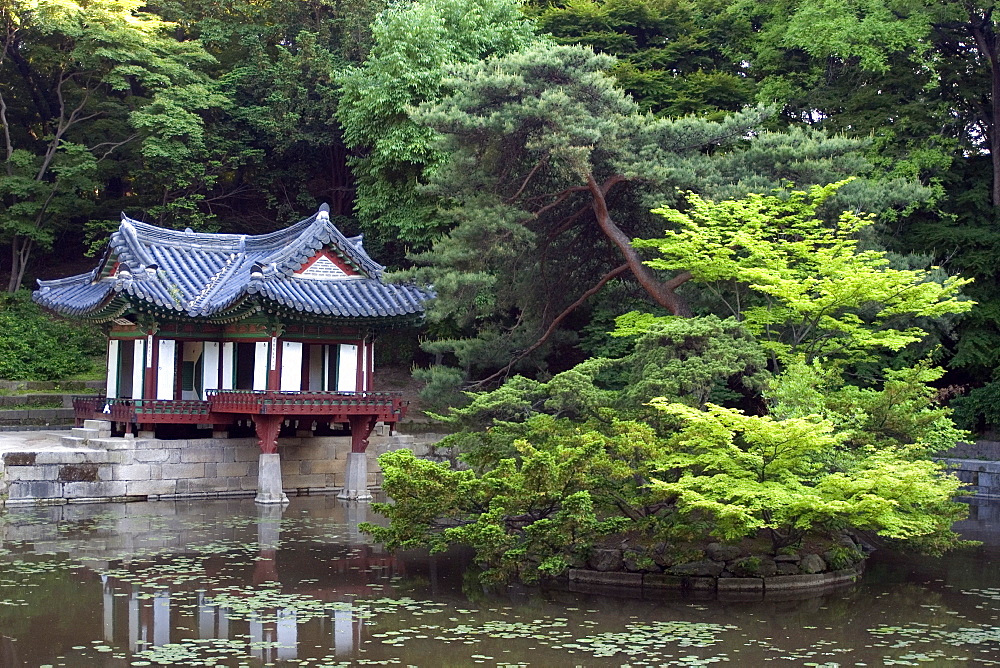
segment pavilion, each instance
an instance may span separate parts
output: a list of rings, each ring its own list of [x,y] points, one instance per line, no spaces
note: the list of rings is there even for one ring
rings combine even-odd
[[[377,421],[393,427],[406,413],[401,393],[374,391],[374,341],[380,330],[420,323],[428,294],[414,286],[388,283],[382,279],[384,268],[365,253],[361,236],[345,237],[331,221],[326,204],[315,214],[283,230],[261,235],[212,234],[165,229],[123,217],[98,266],[88,273],[42,282],[32,296],[37,303],[59,314],[104,323],[109,334],[105,397],[78,397],[74,402],[76,421],[103,420],[118,424],[128,434],[153,435],[159,424],[211,425],[217,437],[237,423],[253,423],[261,450],[257,501],[264,503],[283,502],[277,440],[282,423],[296,421],[314,430],[322,424],[349,428],[352,440],[347,473],[366,481],[364,452]]]

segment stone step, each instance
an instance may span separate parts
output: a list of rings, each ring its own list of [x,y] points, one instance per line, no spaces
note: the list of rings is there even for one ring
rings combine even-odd
[[[73,434],[76,429],[70,429],[70,436],[59,436],[59,444],[68,448],[106,450],[125,450],[131,448],[135,442],[131,439],[104,437],[97,436],[93,437]]]
[[[91,440],[104,439],[112,437],[110,428],[105,430],[85,427],[75,427],[70,430],[70,436],[64,436],[61,438],[73,438]]]
[[[121,450],[134,449],[139,439],[104,436],[93,437],[76,435],[72,433],[76,429],[72,430],[70,435],[64,435],[60,436],[60,444],[66,447],[89,449],[112,450]]]

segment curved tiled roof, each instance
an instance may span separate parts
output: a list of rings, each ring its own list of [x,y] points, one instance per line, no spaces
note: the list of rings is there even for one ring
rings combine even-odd
[[[384,267],[370,258],[363,248],[361,236],[347,238],[332,224],[325,204],[317,213],[285,229],[262,235],[209,234],[160,228],[124,217],[118,230],[112,234],[106,261],[89,273],[39,283],[33,297],[36,302],[62,314],[85,317],[101,311],[117,294],[130,304],[145,304],[186,317],[212,319],[244,299],[256,299],[314,316],[340,318],[387,318],[422,314],[428,294],[416,287],[382,282]],[[293,275],[322,248],[329,248],[355,275],[337,278],[301,278]],[[118,262],[111,276],[102,269]]]

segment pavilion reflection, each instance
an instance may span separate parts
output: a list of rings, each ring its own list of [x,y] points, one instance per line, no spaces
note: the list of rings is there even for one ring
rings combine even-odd
[[[209,582],[175,584],[173,575],[166,573],[160,578],[138,584],[106,575],[102,576],[104,640],[135,652],[189,639],[242,639],[247,641],[251,653],[263,662],[297,659],[304,626],[295,609],[288,607],[264,608],[248,619],[245,612],[236,615],[213,599],[213,590],[220,588],[233,595],[233,583],[209,576]],[[246,579],[254,585],[278,586],[283,593],[299,594],[331,604],[324,616],[310,616],[308,634],[311,647],[318,643],[329,644],[338,658],[355,655],[362,641],[365,623],[356,612],[355,598],[372,596],[371,584],[387,587],[381,594],[389,594],[386,576],[401,575],[406,570],[401,560],[368,543],[354,527],[367,520],[368,504],[351,504],[345,510],[351,529],[342,548],[348,548],[345,554],[323,564],[330,575],[325,584],[304,576],[318,571],[308,563],[282,564],[281,523],[283,508],[279,505],[258,505],[256,559]],[[222,571],[224,557],[210,556],[204,562],[209,573]]]

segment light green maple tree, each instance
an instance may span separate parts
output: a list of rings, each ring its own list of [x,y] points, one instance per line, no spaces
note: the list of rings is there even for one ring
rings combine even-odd
[[[709,518],[710,533],[726,540],[736,540],[764,529],[771,537],[773,550],[798,543],[807,533],[851,529],[875,532],[884,538],[905,541],[930,552],[940,552],[958,541],[950,526],[968,512],[965,505],[952,500],[962,483],[935,462],[915,456],[904,447],[868,448],[843,471],[830,467],[830,455],[840,442],[832,423],[817,416],[776,419],[770,416],[754,416],[710,404],[705,411],[659,399],[652,403],[678,420],[679,430],[667,440],[674,449],[659,460],[665,477],[654,481],[650,488],[659,498],[674,503],[680,516],[695,520]]]
[[[924,338],[927,332],[913,321],[915,317],[942,318],[968,311],[975,303],[962,297],[961,288],[971,280],[945,275],[938,269],[903,269],[893,267],[886,251],[861,248],[861,233],[874,222],[874,217],[843,211],[831,225],[821,208],[847,181],[779,195],[752,194],[742,199],[714,202],[690,193],[687,208],[657,208],[670,227],[661,238],[635,241],[635,247],[656,249],[659,256],[646,262],[655,269],[691,272],[692,280],[707,287],[771,353],[777,366],[796,359],[838,358],[854,362],[871,359],[875,352],[898,351]]]

